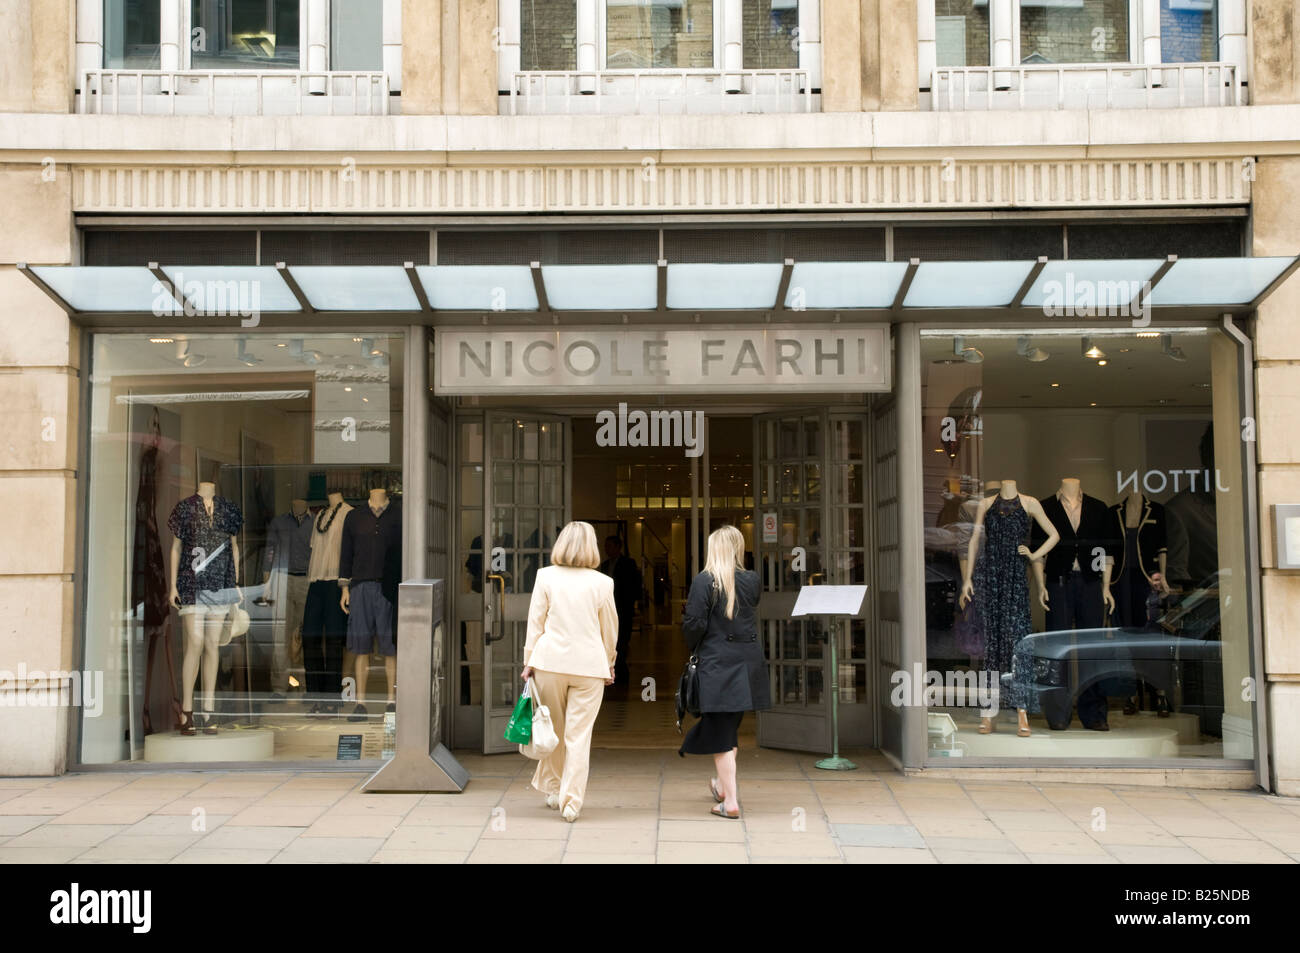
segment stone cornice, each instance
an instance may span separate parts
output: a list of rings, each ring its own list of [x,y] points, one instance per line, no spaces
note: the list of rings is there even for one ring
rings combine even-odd
[[[415,166],[627,164],[630,156],[697,162],[764,163],[779,155],[788,161],[889,162],[954,155],[967,159],[1076,159],[1300,154],[1300,104],[1151,110],[842,113],[723,116],[607,116],[171,117],[0,114],[0,162],[32,162],[48,157],[60,162],[201,166],[336,163],[342,157],[355,157],[358,163]]]

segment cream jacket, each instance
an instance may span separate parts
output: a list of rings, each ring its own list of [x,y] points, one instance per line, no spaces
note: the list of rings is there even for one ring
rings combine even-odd
[[[618,620],[612,579],[596,570],[547,565],[538,571],[532,592],[523,657],[524,664],[543,671],[576,676],[610,678],[616,655]]]

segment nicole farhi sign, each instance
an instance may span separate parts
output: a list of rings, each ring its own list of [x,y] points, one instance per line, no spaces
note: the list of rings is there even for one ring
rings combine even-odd
[[[696,393],[749,392],[777,387],[787,392],[889,391],[889,335],[887,325],[821,326],[734,328],[667,327],[626,329],[476,329],[440,328],[436,330],[435,392],[441,394],[481,394],[507,392],[516,394],[585,393],[606,394],[691,392]]]

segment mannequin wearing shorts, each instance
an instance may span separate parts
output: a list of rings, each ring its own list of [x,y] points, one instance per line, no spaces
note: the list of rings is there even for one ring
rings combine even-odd
[[[213,706],[219,662],[219,644],[222,627],[231,608],[243,599],[237,585],[238,546],[237,535],[242,526],[242,515],[235,503],[216,495],[214,483],[201,482],[197,493],[178,502],[168,519],[168,526],[174,536],[170,561],[170,603],[179,610],[184,634],[182,673],[182,734],[195,735],[194,704],[195,680],[201,665],[203,678],[201,726],[205,734],[216,734]]]
[[[340,605],[347,616],[347,649],[354,654],[357,706],[349,716],[349,721],[363,721],[369,716],[364,702],[371,653],[377,648],[385,663],[388,709],[394,711],[396,673],[395,610],[401,563],[401,506],[391,501],[385,488],[370,489],[368,504],[349,511],[344,524],[339,566]]]

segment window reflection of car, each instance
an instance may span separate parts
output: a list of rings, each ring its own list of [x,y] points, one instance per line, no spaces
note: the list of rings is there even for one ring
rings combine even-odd
[[[1097,686],[1109,697],[1129,697],[1140,682],[1167,695],[1175,711],[1199,716],[1201,733],[1218,736],[1223,708],[1222,663],[1217,578],[1174,597],[1168,608],[1150,625],[1144,629],[1113,627],[1036,633],[1026,637],[1034,666],[1028,689],[1035,694],[1050,727],[1068,727],[1077,698],[1086,689]],[[1003,691],[1009,690],[1010,673],[1002,674]]]

